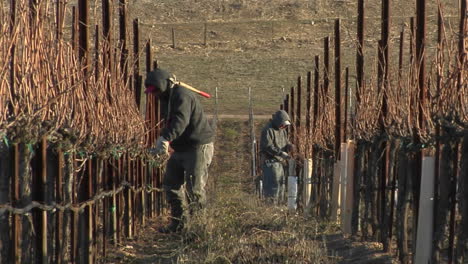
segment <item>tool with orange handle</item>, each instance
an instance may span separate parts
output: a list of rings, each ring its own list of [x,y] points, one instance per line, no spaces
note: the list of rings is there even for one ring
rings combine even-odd
[[[202,96],[207,98],[211,98],[211,95],[205,92],[199,90],[193,87],[188,84],[178,81],[173,80],[175,79],[170,78],[169,80],[174,84],[176,84],[180,86],[190,90],[196,93],[197,93]]]

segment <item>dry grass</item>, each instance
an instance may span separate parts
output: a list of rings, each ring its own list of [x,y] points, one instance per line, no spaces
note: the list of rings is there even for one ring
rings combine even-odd
[[[184,263],[324,263],[332,263],[327,260],[326,251],[319,241],[314,240],[319,234],[319,224],[315,221],[305,219],[299,216],[287,214],[286,208],[269,206],[258,200],[250,194],[240,192],[231,192],[224,190],[219,195],[215,204],[207,209],[204,215],[195,219],[188,227],[186,238],[189,242],[180,259]]]

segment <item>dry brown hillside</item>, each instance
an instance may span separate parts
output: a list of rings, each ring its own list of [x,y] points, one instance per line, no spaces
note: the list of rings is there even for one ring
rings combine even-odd
[[[161,67],[171,70],[181,79],[199,88],[214,93],[215,87],[219,88],[220,112],[226,114],[247,114],[247,90],[250,86],[253,90],[256,114],[269,114],[280,105],[282,89],[289,90],[296,82],[297,77],[301,75],[305,78],[307,71],[312,70],[314,55],[323,55],[323,37],[333,35],[333,21],[337,18],[342,19],[342,40],[343,72],[347,65],[354,76],[357,0],[249,0],[165,0],[161,1],[147,0],[130,0],[129,7],[132,17],[139,17],[143,32],[141,41],[151,38],[153,42],[153,49]],[[376,41],[380,36],[380,1],[366,1],[366,75],[372,78],[377,50]],[[405,27],[408,33],[409,17],[415,15],[414,1],[396,0],[391,2],[392,27],[390,52],[396,55],[400,30]],[[428,40],[434,39],[437,0],[428,2]],[[447,21],[457,21],[450,17],[457,16],[458,0],[442,0]],[[176,48],[172,47],[172,28],[175,32]],[[205,100],[209,110],[213,109],[213,100]],[[203,45],[205,23],[207,46]],[[429,53],[435,44],[429,43]],[[389,62],[393,65],[397,65],[397,60]],[[333,60],[330,65],[333,70]]]

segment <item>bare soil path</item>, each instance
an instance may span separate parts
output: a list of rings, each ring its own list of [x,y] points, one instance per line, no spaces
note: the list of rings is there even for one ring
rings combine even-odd
[[[162,219],[153,219],[148,222],[146,227],[136,236],[134,240],[130,240],[119,246],[112,249],[108,257],[99,261],[99,263],[107,263],[111,264],[124,263],[147,264],[167,264],[178,263],[178,252],[183,238],[179,235],[165,235],[158,233],[157,229],[162,225]]]
[[[342,233],[335,233],[333,234],[323,235],[322,238],[325,243],[328,250],[328,254],[338,259],[337,263],[342,264],[389,264],[398,263],[390,254],[383,252],[381,243],[363,242],[356,241],[351,238],[345,238]]]

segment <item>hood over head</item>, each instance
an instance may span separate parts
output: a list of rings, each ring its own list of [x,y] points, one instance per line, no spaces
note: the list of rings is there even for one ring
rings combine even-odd
[[[291,124],[290,122],[290,118],[287,112],[283,110],[279,110],[272,115],[272,123],[275,128],[279,128],[284,125],[286,125],[286,126]]]
[[[161,95],[165,95],[168,90],[169,90],[170,86],[169,78],[174,78],[174,76],[170,73],[164,70],[160,69],[155,69],[147,74],[147,77],[145,81],[145,87],[151,86],[155,87],[157,91],[161,92]]]

